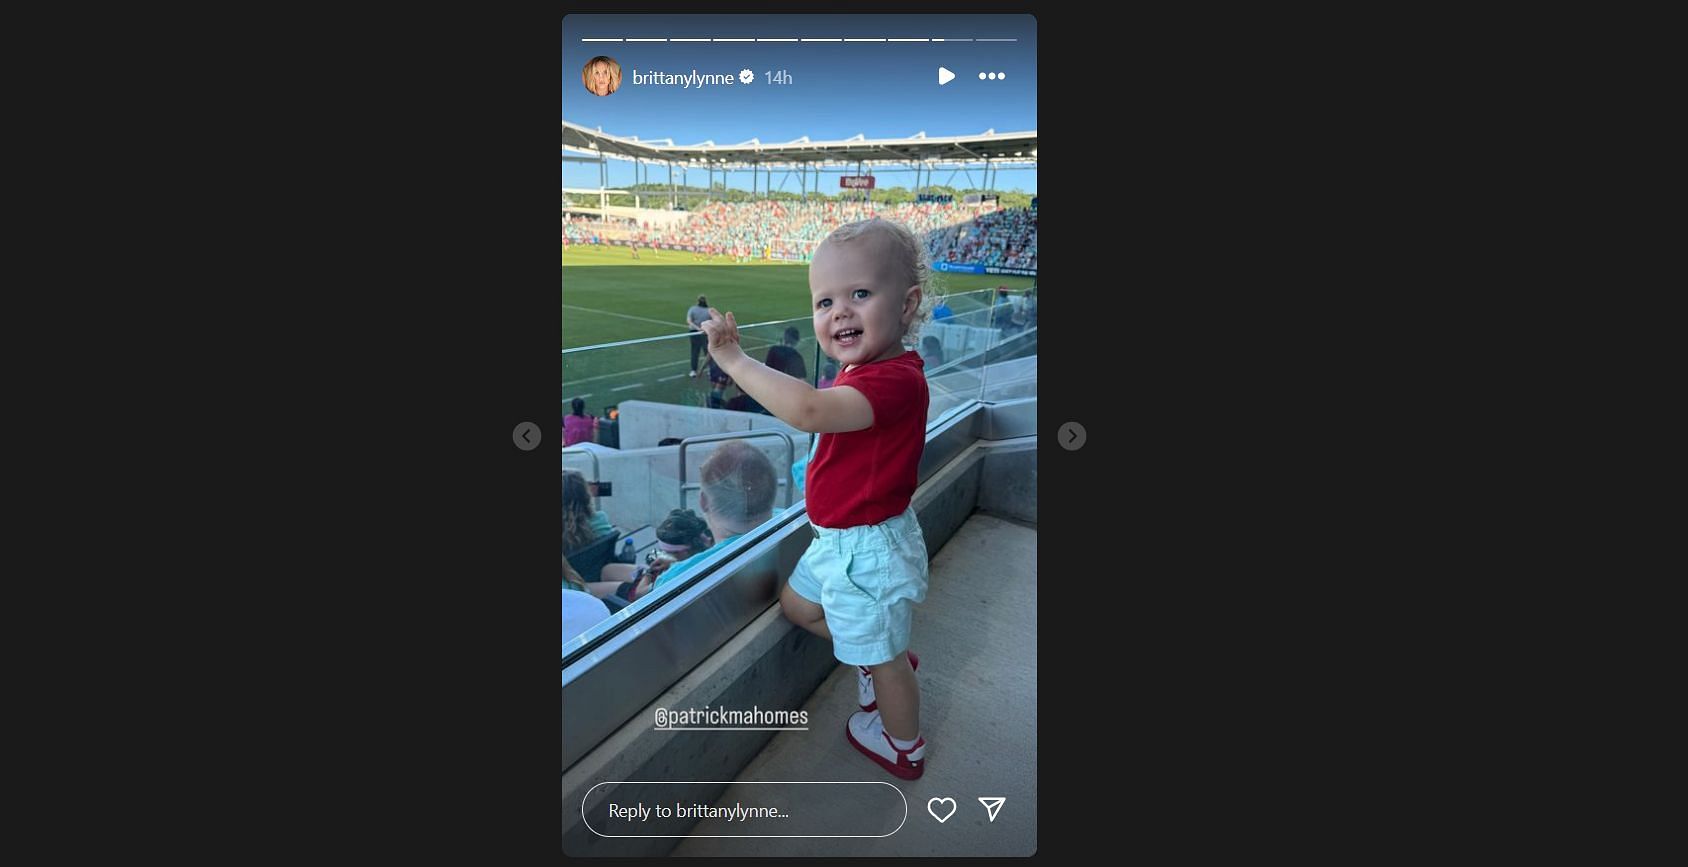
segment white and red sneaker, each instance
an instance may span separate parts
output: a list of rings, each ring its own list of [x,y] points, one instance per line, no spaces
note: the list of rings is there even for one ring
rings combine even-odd
[[[858,666],[858,682],[859,706],[862,711],[873,711],[877,709],[876,699],[871,672],[867,667]],[[918,671],[919,657],[911,651],[907,653],[912,670]]]
[[[926,744],[923,737],[918,738],[912,748],[904,751],[896,747],[883,727],[882,719],[877,712],[857,712],[847,721],[846,734],[847,740],[858,750],[895,776],[907,780],[919,779],[924,771],[924,753]]]

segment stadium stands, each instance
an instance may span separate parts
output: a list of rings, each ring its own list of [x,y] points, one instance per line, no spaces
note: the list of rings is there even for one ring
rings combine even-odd
[[[633,220],[612,217],[606,222],[597,217],[577,214],[561,217],[561,243],[565,245],[601,243],[603,238],[608,237],[624,239],[637,227]]]
[[[563,226],[564,243],[601,243],[605,240],[636,240],[643,246],[665,245],[740,258],[805,259],[813,246],[841,224],[876,216],[901,222],[925,237],[934,262],[1034,270],[1037,266],[1037,217],[1029,208],[980,212],[980,206],[937,202],[873,205],[857,202],[794,202],[764,201],[749,203],[712,203],[693,213],[688,221],[666,228],[616,219],[605,225],[587,216],[565,219]]]
[[[1037,219],[1035,211],[1027,209],[1009,209],[982,214],[967,225],[947,227],[928,236],[928,249],[935,261],[976,264],[985,266],[1035,270],[1037,266]]]

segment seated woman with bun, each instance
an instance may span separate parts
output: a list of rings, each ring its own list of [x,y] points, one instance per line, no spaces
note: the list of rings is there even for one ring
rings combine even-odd
[[[636,567],[632,564],[610,563],[604,566],[597,581],[590,583],[587,589],[600,599],[612,595],[630,603],[650,590],[655,580],[670,565],[708,548],[713,543],[706,522],[689,509],[673,509],[657,529],[657,550],[647,558],[647,564]]]

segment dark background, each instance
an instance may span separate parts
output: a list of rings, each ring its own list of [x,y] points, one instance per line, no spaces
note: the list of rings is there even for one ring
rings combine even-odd
[[[1397,840],[1434,770],[1447,761],[1446,691],[1477,701],[1451,659],[1463,638],[1429,625],[1442,611],[1424,591],[1459,572],[1447,548],[1470,534],[1474,497],[1447,425],[1475,426],[1483,404],[1454,385],[1463,347],[1423,330],[1463,303],[1465,238],[1448,197],[1458,166],[1441,139],[1451,108],[1424,95],[1446,84],[1380,60],[1378,43],[1343,47],[1283,18],[1186,22],[1040,13],[1040,58],[1072,60],[1068,84],[1042,73],[1038,130],[1052,149],[1114,148],[1114,216],[1084,215],[1061,191],[1093,183],[1074,160],[1040,164],[1041,278],[1063,288],[1040,307],[1040,544],[1040,855],[1342,849],[1351,841]],[[177,281],[212,309],[177,389],[200,420],[169,435],[208,475],[204,519],[179,545],[213,567],[196,602],[216,601],[185,700],[224,711],[202,739],[219,758],[215,827],[248,843],[432,860],[538,863],[557,857],[555,621],[558,299],[550,185],[559,46],[556,15],[460,9],[274,24],[248,78],[220,82],[222,115],[165,144],[209,155],[196,168],[225,198],[187,248],[221,277]],[[1073,419],[1089,428],[1082,452],[1056,449],[1055,429]],[[531,419],[548,439],[532,453],[512,447],[511,428]]]

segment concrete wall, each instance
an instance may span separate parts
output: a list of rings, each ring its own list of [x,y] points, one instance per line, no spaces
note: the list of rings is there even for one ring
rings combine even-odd
[[[796,437],[801,447],[807,443],[809,434],[799,431],[770,415],[633,400],[618,404],[620,410],[619,427],[620,442],[623,450],[655,447],[663,438],[674,437],[684,438],[701,435],[758,429],[773,429],[786,431]]]
[[[951,538],[975,508],[981,482],[982,455],[976,451],[951,463],[921,486],[912,503],[929,548],[929,558]]]
[[[635,803],[649,787],[633,783],[613,785],[614,781],[732,781],[773,738],[774,732],[738,732],[731,736],[698,737],[688,732],[660,732],[653,729],[656,708],[800,708],[837,666],[829,643],[793,626],[774,605],[562,774],[563,850],[569,856],[664,856],[680,843],[680,838],[603,838],[585,826],[579,811],[584,798],[598,783],[613,783],[593,792],[595,801],[610,789],[618,802]],[[989,449],[973,449],[921,485],[912,503],[929,546],[928,557],[936,554],[975,510]],[[726,782],[694,786],[688,799],[710,804],[728,787]],[[668,784],[661,792],[671,796],[675,788]],[[563,715],[572,712],[565,701]]]
[[[680,507],[678,446],[656,446],[663,438],[770,429],[784,431],[796,438],[794,459],[801,459],[809,447],[809,435],[766,415],[629,400],[619,405],[622,449],[596,448],[599,478],[613,482],[612,495],[600,498],[598,505],[616,526],[627,529],[660,523],[671,509]],[[788,459],[783,441],[773,438],[758,438],[748,441],[767,455],[782,483],[776,499],[776,508],[785,507]],[[697,482],[699,466],[719,444],[711,443],[687,448],[688,480]],[[563,457],[562,466],[591,476],[594,468],[589,458],[570,454]],[[695,490],[685,505],[697,509]]]
[[[1033,524],[1037,524],[1037,453],[1034,441],[1026,446],[1005,446],[986,450],[983,464],[977,508],[983,511]]]
[[[748,731],[702,737],[692,732],[659,732],[654,730],[655,708],[753,707],[798,709],[837,665],[828,644],[789,624],[775,605],[652,703],[634,719],[562,775],[563,851],[570,856],[664,856],[680,842],[673,838],[628,839],[599,837],[583,824],[579,809],[588,791],[602,781],[731,781],[766,745],[776,733]],[[645,786],[623,783],[598,789],[595,798],[611,788],[617,801],[637,802]],[[690,797],[697,802],[712,803],[728,785],[724,782],[696,786]],[[676,789],[668,784],[661,791],[669,795]]]
[[[681,505],[677,446],[657,447],[663,438],[764,430],[781,430],[795,438],[797,460],[809,452],[812,436],[768,415],[633,400],[619,404],[621,450],[593,447],[598,459],[598,478],[613,481],[613,495],[600,498],[599,506],[616,526],[628,529],[661,522],[670,510]],[[934,419],[955,406],[980,398],[982,379],[984,399],[997,401],[1036,396],[1037,362],[1036,356],[997,363],[983,369],[961,370],[936,376],[929,383],[930,404],[929,419]],[[773,462],[784,485],[790,482],[783,442],[772,437],[749,440]],[[713,443],[687,449],[688,480],[697,480],[698,467],[714,447]],[[563,467],[581,471],[590,478],[593,472],[591,459],[570,454],[563,459]],[[786,505],[786,492],[782,486],[775,503],[779,507]],[[685,505],[696,509],[695,492]]]

